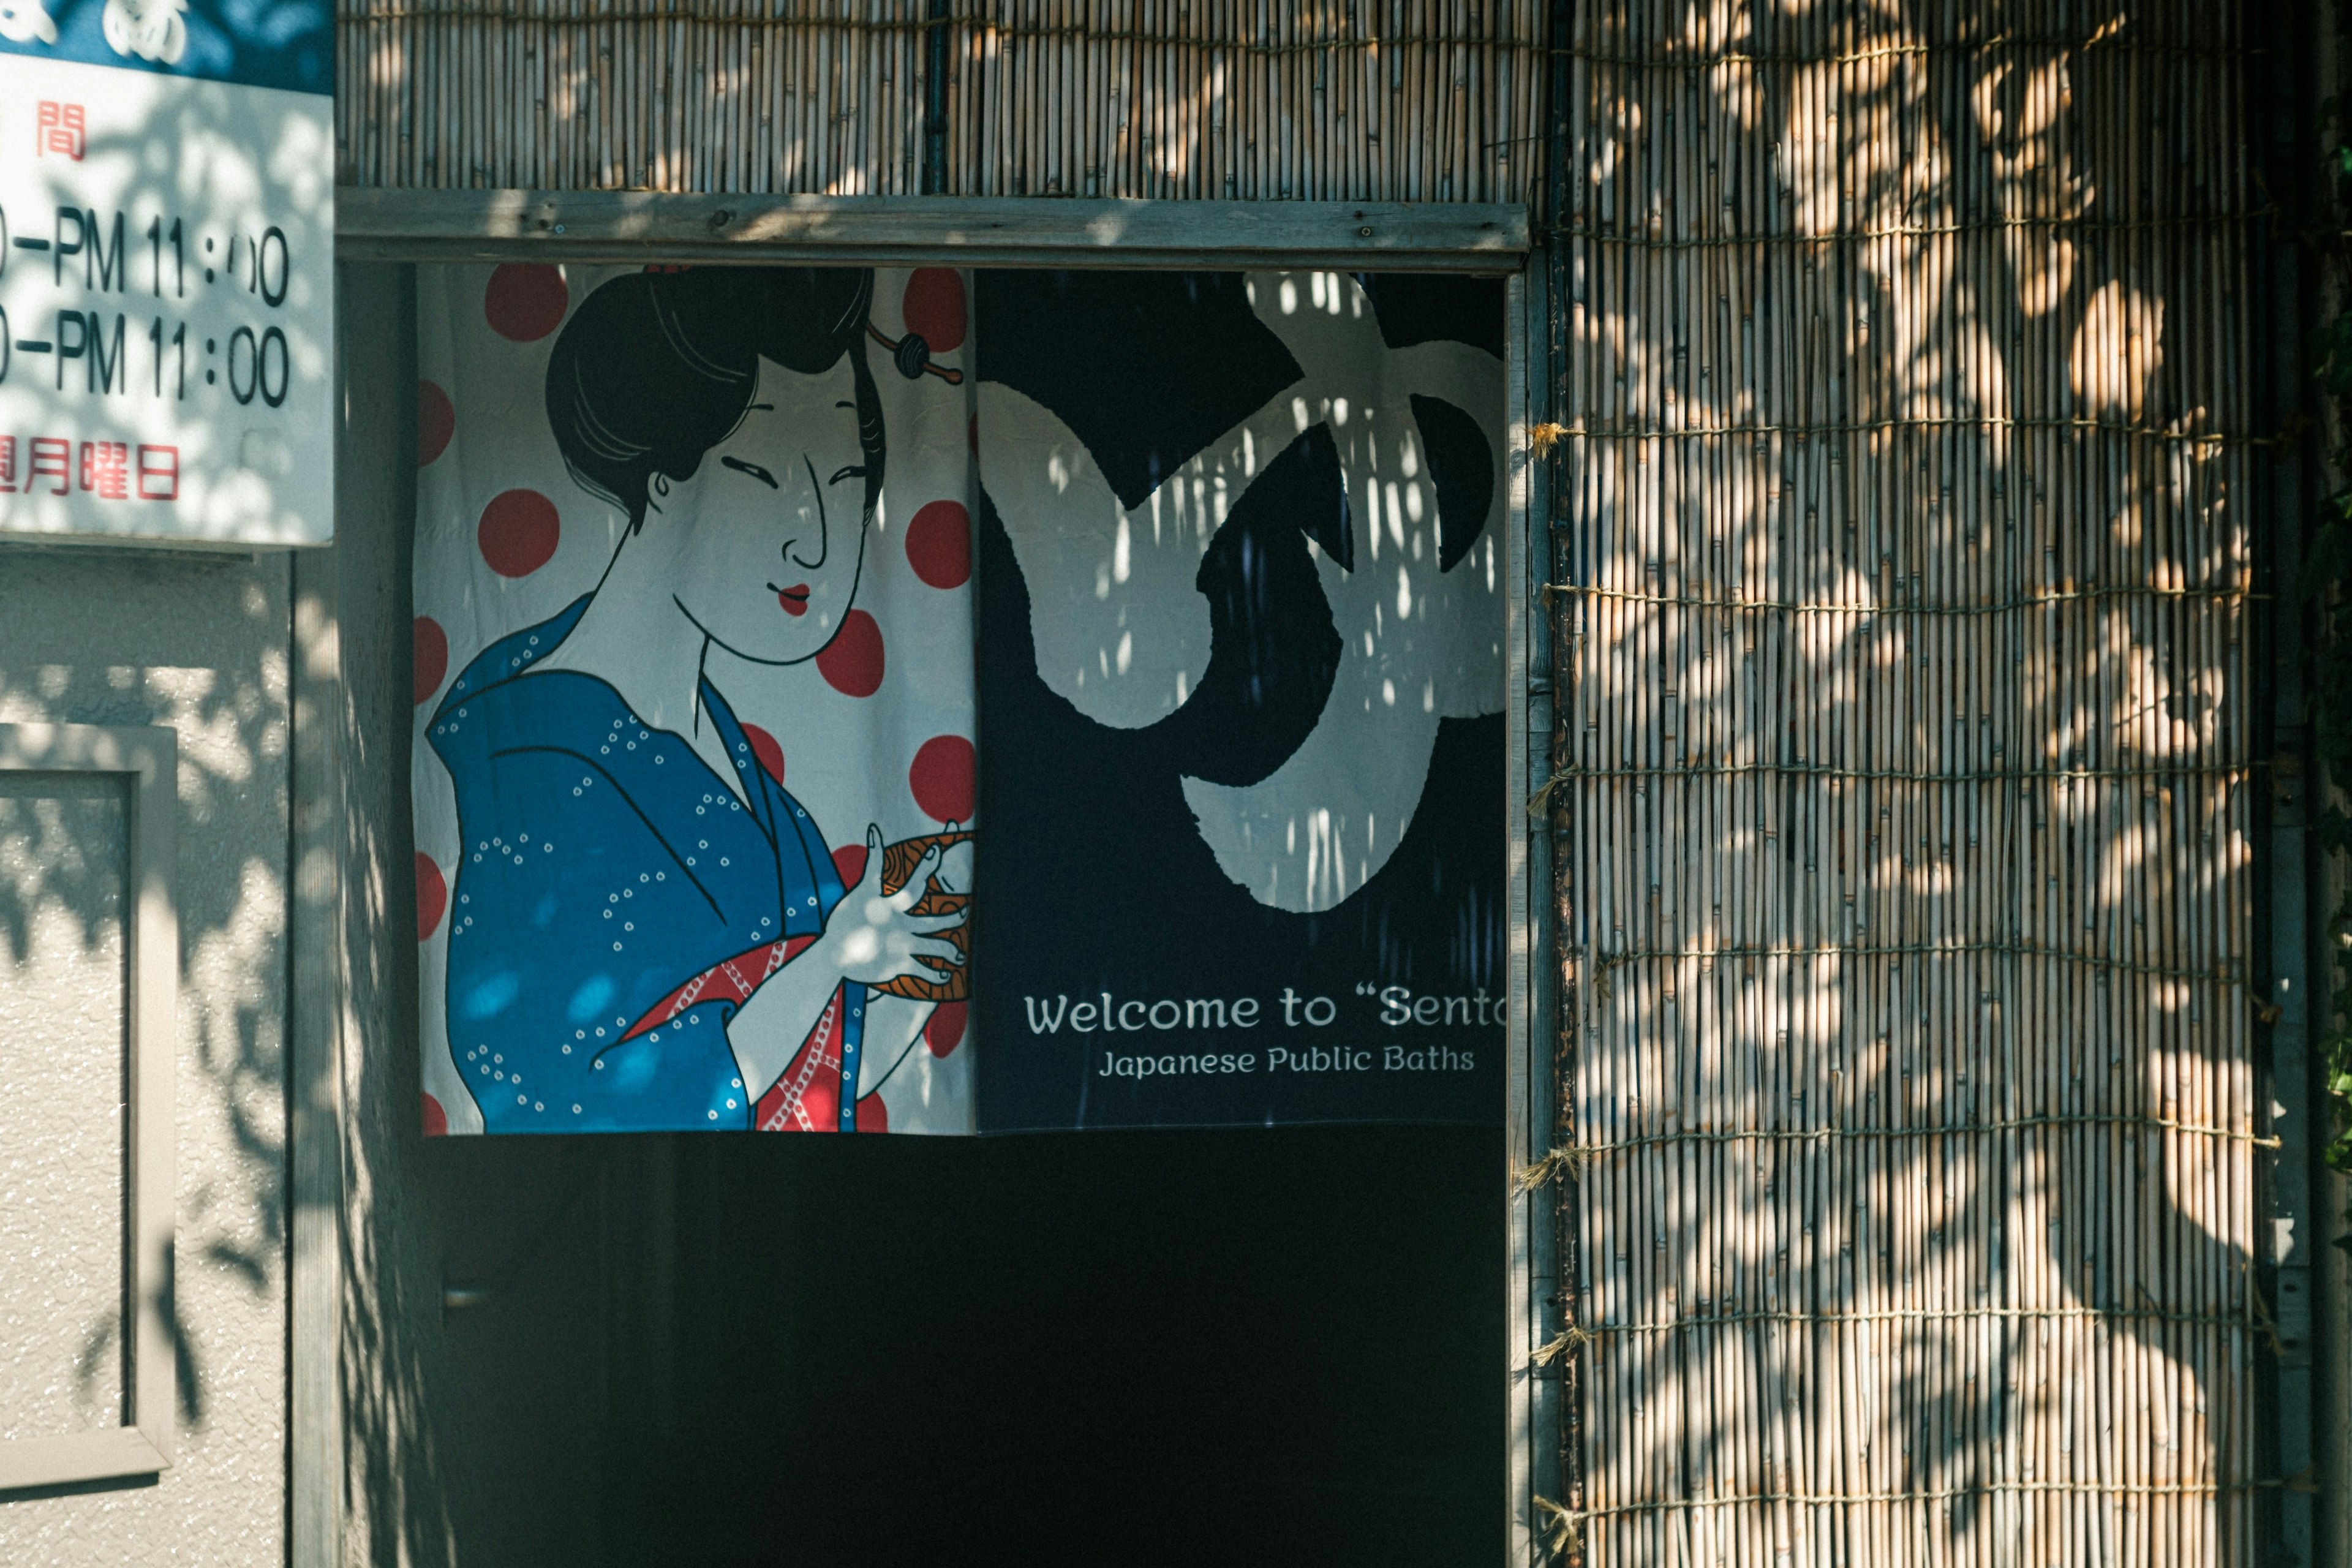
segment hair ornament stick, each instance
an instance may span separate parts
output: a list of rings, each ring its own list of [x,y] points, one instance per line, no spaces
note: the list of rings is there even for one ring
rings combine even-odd
[[[953,385],[961,385],[963,379],[961,370],[930,363],[930,346],[919,333],[910,332],[895,341],[869,321],[866,329],[873,339],[891,353],[895,365],[905,379],[915,380],[927,372]]]

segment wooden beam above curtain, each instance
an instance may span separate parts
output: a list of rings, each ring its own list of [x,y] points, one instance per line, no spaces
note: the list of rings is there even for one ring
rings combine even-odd
[[[1289,203],[1179,203],[1120,200],[698,195],[653,192],[348,189],[337,193],[338,256],[346,260],[443,260],[824,262],[847,265],[1073,266],[1170,268],[1286,267],[1345,270],[1511,272],[1524,264],[1530,240],[1527,209],[1502,204]]]

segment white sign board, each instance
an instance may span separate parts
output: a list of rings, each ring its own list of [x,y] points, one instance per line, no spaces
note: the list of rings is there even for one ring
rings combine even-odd
[[[333,151],[331,12],[320,3],[221,7],[213,0],[0,0],[0,533],[246,547],[322,543],[331,538],[333,483]]]

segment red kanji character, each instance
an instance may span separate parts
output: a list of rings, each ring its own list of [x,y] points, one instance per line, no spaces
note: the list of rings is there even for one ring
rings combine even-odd
[[[50,494],[62,495],[68,493],[70,487],[70,462],[72,445],[69,439],[56,437],[34,437],[31,441],[31,467],[26,488],[26,493],[31,493],[36,484],[42,479],[55,479],[56,484]]]
[[[179,452],[175,446],[142,446],[137,448],[137,494],[139,500],[172,501],[179,498]]]
[[[14,436],[0,437],[0,493],[15,493],[16,489],[16,441]]]
[[[79,469],[80,489],[106,500],[128,500],[128,472],[129,448],[126,443],[104,442],[82,442],[80,448]]]
[[[85,112],[82,105],[44,100],[39,103],[36,141],[37,157],[51,153],[60,153],[74,161],[82,161],[85,153]]]

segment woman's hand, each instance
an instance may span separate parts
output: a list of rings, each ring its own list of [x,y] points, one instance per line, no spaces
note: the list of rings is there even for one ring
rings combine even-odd
[[[941,890],[950,893],[971,893],[973,882],[973,841],[968,837],[946,848],[935,878]],[[958,825],[951,821],[946,826],[950,833],[956,832]]]
[[[880,985],[908,975],[934,984],[962,961],[955,945],[940,937],[962,922],[962,912],[924,918],[908,912],[926,894],[930,879],[940,868],[942,855],[937,847],[927,853],[901,889],[892,894],[882,891],[883,839],[877,826],[869,826],[865,869],[859,882],[847,891],[833,910],[822,937],[803,961],[814,958],[824,970],[866,985]]]

